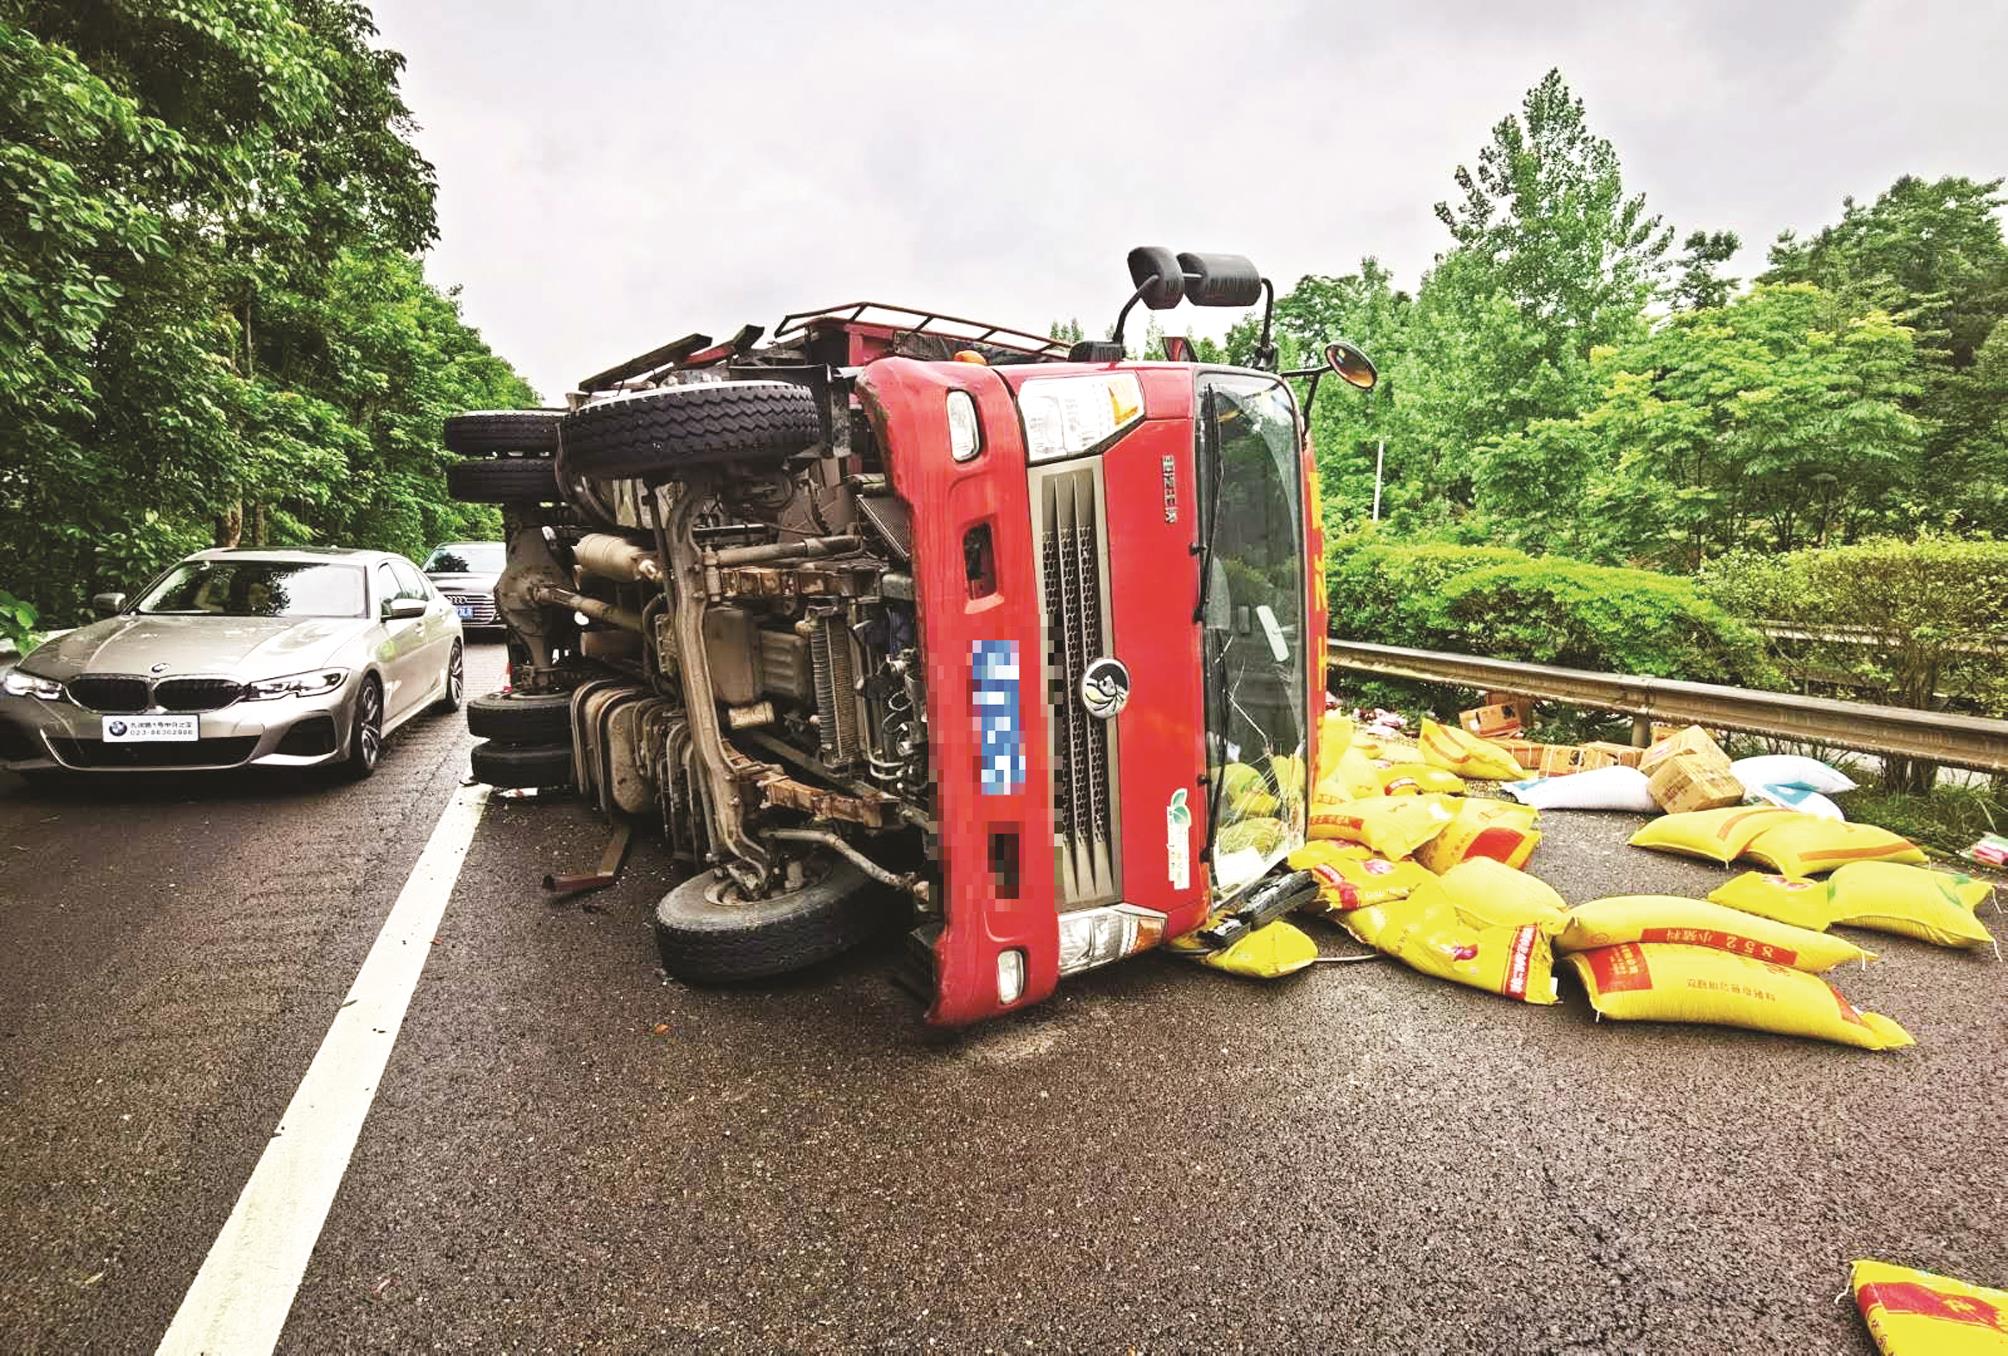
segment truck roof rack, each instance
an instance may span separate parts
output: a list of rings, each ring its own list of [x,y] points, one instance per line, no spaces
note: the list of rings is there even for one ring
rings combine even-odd
[[[872,301],[859,301],[785,315],[774,332],[776,341],[805,330],[818,321],[881,326],[902,333],[924,333],[959,342],[984,345],[1037,358],[1066,359],[1068,342],[1014,328],[960,317],[941,312]]]

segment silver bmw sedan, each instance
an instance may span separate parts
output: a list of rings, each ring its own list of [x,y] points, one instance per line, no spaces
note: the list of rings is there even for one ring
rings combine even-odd
[[[46,642],[0,676],[0,767],[22,773],[331,765],[358,778],[374,771],[389,733],[422,710],[456,710],[464,692],[463,637],[456,611],[408,559],[386,552],[325,548],[266,550],[232,548],[199,552],[170,567],[135,599],[105,593],[93,601],[105,618]]]

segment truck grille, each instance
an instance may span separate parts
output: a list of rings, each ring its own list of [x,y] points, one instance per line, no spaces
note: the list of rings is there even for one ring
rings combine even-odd
[[[1102,568],[1102,502],[1098,461],[1039,475],[1035,481],[1037,546],[1045,622],[1045,681],[1049,709],[1060,907],[1074,908],[1115,901],[1120,892],[1113,725],[1088,713],[1079,695],[1086,666],[1107,653],[1108,607]]]
[[[150,703],[149,681],[139,676],[87,675],[72,679],[66,687],[70,696],[79,706],[99,713],[122,714],[144,712]]]
[[[492,594],[447,591],[444,596],[455,608],[465,626],[483,627],[496,625],[497,613]]]

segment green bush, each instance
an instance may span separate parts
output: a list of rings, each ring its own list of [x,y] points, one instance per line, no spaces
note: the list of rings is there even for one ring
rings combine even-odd
[[[1597,566],[1552,556],[1532,557],[1511,549],[1393,544],[1368,535],[1336,539],[1328,553],[1331,616],[1336,634],[1350,639],[1583,669],[1746,686],[1774,686],[1777,675],[1756,632],[1704,597],[1690,579],[1634,569]]]
[[[36,633],[37,609],[27,602],[0,588],[0,651],[10,649],[24,653],[31,648]]]

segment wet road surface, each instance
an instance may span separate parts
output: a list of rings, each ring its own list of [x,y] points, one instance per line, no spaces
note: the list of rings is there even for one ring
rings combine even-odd
[[[1380,963],[1326,967],[1260,986],[1153,956],[1069,983],[1045,1008],[967,1034],[930,1033],[881,946],[763,990],[692,990],[661,976],[645,916],[672,876],[646,840],[616,889],[554,907],[535,888],[544,872],[593,865],[605,828],[574,802],[491,802],[279,1345],[285,1351],[671,1349],[741,1350],[1872,1351],[1842,1290],[1848,1258],[1867,1255],[2007,1284],[2008,970],[1986,957],[1853,932],[1885,960],[1835,977],[1851,1000],[1905,1022],[1919,1045],[1891,1055],[1704,1027],[1598,1024],[1567,983],[1561,1007],[1529,1008]],[[418,720],[394,740],[379,775],[355,788],[273,777],[121,784],[53,794],[0,783],[0,1350],[150,1352],[167,1327],[465,766],[465,729],[456,718]],[[1532,866],[1573,902],[1619,892],[1703,893],[1726,872],[1624,847],[1631,817],[1551,814]],[[477,647],[469,687],[492,686],[500,655]]]

